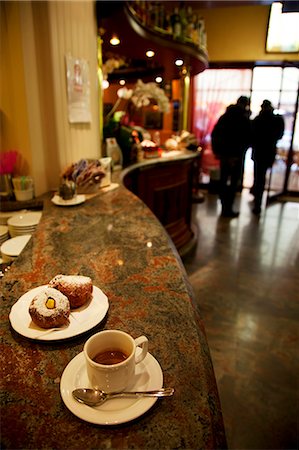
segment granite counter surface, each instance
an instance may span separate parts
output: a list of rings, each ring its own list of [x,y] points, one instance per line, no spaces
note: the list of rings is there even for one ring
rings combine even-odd
[[[136,197],[122,186],[114,191],[103,193],[78,206],[60,207],[52,204],[50,194],[45,197],[43,215],[38,227],[25,249],[1,281],[1,428],[2,449],[109,449],[173,449],[177,448],[200,449],[227,448],[217,388],[203,325],[193,299],[193,295],[180,259],[163,228],[147,207]],[[163,371],[164,385],[175,387],[175,395],[171,398],[157,401],[149,411],[133,421],[117,426],[94,425],[79,419],[66,408],[60,396],[60,379],[65,367],[83,348],[84,343],[90,335],[100,330],[113,328],[126,331],[134,337],[144,334],[149,338],[149,351],[158,361]],[[27,339],[14,331],[9,322],[10,309],[20,296],[35,287],[45,284],[58,273],[87,275],[108,296],[110,306],[106,317],[97,327],[79,336],[64,341],[44,343]]]

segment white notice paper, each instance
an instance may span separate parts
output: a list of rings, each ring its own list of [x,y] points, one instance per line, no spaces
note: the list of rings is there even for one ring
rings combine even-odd
[[[91,123],[90,98],[90,91],[89,68],[88,62],[84,59],[74,58],[69,53],[66,57],[67,83],[68,97],[68,117],[70,123]]]

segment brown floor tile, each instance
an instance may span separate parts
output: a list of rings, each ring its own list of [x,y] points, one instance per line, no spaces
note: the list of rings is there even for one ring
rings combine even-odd
[[[194,205],[193,215],[198,235],[197,247],[183,261],[198,302],[198,306],[204,321],[220,395],[229,449],[297,449],[299,440],[299,258],[299,203],[275,203],[265,208],[259,219],[251,213],[251,195],[244,189],[237,201],[241,215],[236,219],[224,219],[220,217],[220,204],[216,195],[206,194],[204,203]]]

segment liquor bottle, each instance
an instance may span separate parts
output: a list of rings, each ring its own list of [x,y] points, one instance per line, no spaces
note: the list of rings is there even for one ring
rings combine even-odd
[[[198,26],[198,18],[196,14],[194,14],[193,17],[193,24],[192,39],[193,43],[198,46],[200,45],[200,34]]]
[[[161,5],[160,2],[156,2],[156,8],[155,21],[154,26],[155,28],[159,28],[160,22]]]
[[[144,1],[140,1],[140,18],[143,25],[147,24],[146,23],[147,10],[146,9],[146,2]]]
[[[157,7],[155,3],[156,2],[150,2],[148,6],[148,11],[147,15],[148,19],[148,25],[150,28],[154,28],[155,27],[157,12]]]
[[[171,22],[173,34],[173,38],[176,39],[181,39],[182,31],[181,19],[180,18],[179,11],[178,7],[175,7],[174,12],[171,16]]]
[[[194,22],[193,21],[193,13],[192,6],[188,6],[187,11],[187,18],[186,35],[187,39],[193,41]]]
[[[199,17],[197,21],[197,25],[198,43],[199,47],[201,47],[205,48],[206,46],[206,40],[205,25],[203,17]]]
[[[165,14],[164,19],[163,29],[169,34],[172,34],[173,33],[171,23],[170,14]]]
[[[187,34],[187,23],[186,10],[184,6],[182,4],[184,2],[181,2],[181,8],[180,6],[179,13],[181,25],[181,37],[184,41]]]
[[[158,10],[158,28],[162,29],[164,28],[165,12],[165,7],[162,2],[159,7]]]
[[[137,130],[133,130],[131,134],[131,142],[132,142],[130,154],[130,163],[133,164],[142,159],[143,155],[142,147],[140,141],[139,136]]]

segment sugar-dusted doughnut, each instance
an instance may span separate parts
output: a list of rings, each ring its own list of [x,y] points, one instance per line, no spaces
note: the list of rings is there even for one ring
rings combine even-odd
[[[29,313],[33,322],[37,325],[42,328],[54,328],[63,326],[69,324],[70,306],[69,301],[67,297],[57,290],[49,287],[35,296],[32,300],[29,306]]]
[[[93,286],[91,278],[85,276],[79,275],[63,275],[59,274],[54,277],[49,283],[50,287],[57,289],[65,295],[69,299],[71,309],[77,308],[85,304],[91,299],[93,290]]]

